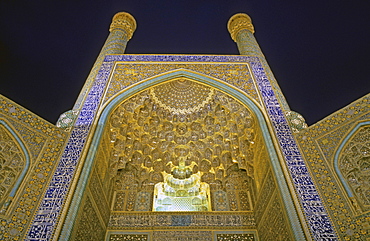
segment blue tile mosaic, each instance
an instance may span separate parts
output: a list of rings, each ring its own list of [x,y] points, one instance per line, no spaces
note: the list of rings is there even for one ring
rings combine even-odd
[[[93,120],[100,102],[101,97],[103,93],[106,82],[113,65],[111,62],[107,62],[102,65],[96,81],[92,87],[90,92],[85,101],[71,134],[60,161],[53,175],[51,183],[49,185],[29,230],[26,240],[51,240],[54,231],[61,211],[69,190],[84,146]]]
[[[277,101],[277,99],[269,82],[262,68],[261,64],[257,61],[251,62],[252,70],[255,74],[259,90],[262,95],[265,106],[268,111],[270,119],[273,125],[287,164],[295,189],[304,211],[306,219],[315,240],[338,240],[337,236],[327,213],[310,175],[290,129],[284,114]]]

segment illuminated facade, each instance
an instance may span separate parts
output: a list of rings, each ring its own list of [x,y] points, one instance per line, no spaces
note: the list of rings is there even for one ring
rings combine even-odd
[[[370,173],[370,94],[364,97],[308,128],[301,116],[290,109],[253,35],[254,29],[250,18],[245,14],[236,14],[228,21],[228,29],[241,54],[237,56],[211,55],[124,55],[125,47],[136,28],[136,21],[128,13],[119,13],[114,16],[110,29],[110,33],[72,110],[62,114],[56,125],[51,124],[2,96],[0,107],[0,193],[1,240],[174,240],[178,241],[205,240],[370,240]]]

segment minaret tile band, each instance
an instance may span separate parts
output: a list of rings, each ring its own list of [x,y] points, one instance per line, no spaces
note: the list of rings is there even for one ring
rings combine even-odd
[[[282,108],[285,112],[290,110],[289,106],[273,74],[259,45],[254,36],[255,31],[251,19],[247,14],[243,13],[239,13],[234,15],[230,18],[228,22],[227,27],[232,39],[237,43],[238,48],[240,55],[256,56],[259,57],[269,79],[276,93],[279,102]]]
[[[88,76],[81,92],[72,110],[78,111],[81,107],[81,105],[88,92],[91,87],[92,83],[96,76],[105,56],[113,54],[123,54],[125,51],[127,43],[131,38],[137,26],[136,21],[132,15],[128,13],[124,12],[120,12],[115,14],[113,18],[109,29],[110,33],[104,45],[103,46],[97,59],[93,66],[93,67]]]

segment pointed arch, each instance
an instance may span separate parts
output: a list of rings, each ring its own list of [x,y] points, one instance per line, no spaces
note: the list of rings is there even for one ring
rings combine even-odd
[[[17,191],[19,188],[23,180],[29,169],[30,163],[30,156],[26,147],[21,138],[13,128],[4,120],[0,119],[0,131],[3,127],[6,133],[7,132],[6,134],[10,135],[11,140],[17,145],[17,148],[20,148],[21,155],[23,155],[24,160],[24,163],[17,175],[16,180],[13,181],[11,186],[9,190],[5,193],[4,192],[4,197],[0,199],[0,204],[2,205],[1,209],[6,211],[8,209],[11,202],[15,196]],[[4,163],[1,163],[2,167],[1,167],[0,171],[5,169],[6,167],[3,166]],[[8,169],[12,169],[13,168],[8,167]],[[14,158],[13,162],[17,160],[15,159]],[[4,141],[6,140],[2,140],[0,141]],[[22,162],[22,160],[19,161]],[[13,167],[16,168],[16,166]],[[18,162],[17,165],[19,164]]]
[[[231,96],[249,108],[254,114],[258,121],[269,157],[275,177],[284,177],[284,176],[272,137],[271,130],[268,124],[268,119],[262,111],[260,106],[250,97],[247,94],[223,81],[192,71],[185,69],[177,69],[142,81],[127,88],[118,93],[108,102],[101,108],[98,114],[98,121],[96,122],[94,134],[88,150],[84,166],[84,170],[81,174],[75,192],[76,194],[72,200],[64,225],[62,233],[67,234],[71,230],[81,204],[82,197],[86,187],[88,180],[101,139],[107,120],[114,109],[120,104],[132,96],[152,87],[172,80],[178,78],[187,78],[191,80],[214,88]],[[282,195],[285,208],[290,224],[296,237],[303,237],[301,226],[292,197],[285,178],[276,178],[277,185]]]
[[[105,124],[105,121],[110,114],[113,109],[120,103],[124,101],[130,97],[144,90],[159,84],[161,84],[177,78],[181,78],[181,77],[190,79],[196,82],[204,84],[215,88],[237,99],[241,102],[247,106],[256,114],[259,121],[263,121],[264,125],[260,127],[263,128],[263,132],[269,133],[269,131],[266,123],[266,119],[261,110],[258,104],[249,96],[247,94],[225,82],[218,79],[213,78],[200,73],[185,69],[177,69],[142,81],[133,85],[130,87],[119,92],[107,103],[101,108],[101,112],[99,118],[97,132],[98,130],[102,131],[103,128],[99,128],[100,126]]]
[[[364,127],[369,126],[370,126],[370,121],[366,121],[364,122],[358,123],[347,135],[342,141],[339,146],[334,156],[334,168],[335,172],[339,178],[349,198],[354,198],[355,196],[354,191],[351,186],[348,182],[347,178],[344,175],[342,169],[341,171],[340,162],[341,156],[342,156],[350,141],[357,135],[359,130]]]

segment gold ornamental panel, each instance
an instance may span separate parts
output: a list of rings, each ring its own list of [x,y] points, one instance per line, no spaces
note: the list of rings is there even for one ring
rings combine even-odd
[[[145,91],[131,98],[117,107],[110,116],[109,129],[106,133],[109,137],[112,148],[109,167],[110,177],[114,179],[114,197],[112,206],[114,211],[151,211],[153,206],[155,185],[162,183],[166,187],[161,189],[168,197],[163,196],[161,207],[167,207],[181,203],[187,203],[199,205],[199,210],[205,211],[202,207],[208,198],[212,201],[210,207],[205,209],[219,211],[252,211],[256,189],[254,165],[255,160],[260,154],[254,158],[256,142],[261,141],[257,134],[255,119],[250,110],[243,106],[232,98],[210,87],[202,85],[185,78],[180,78]],[[195,186],[204,184],[210,187],[209,197],[204,199],[194,194],[202,191]],[[181,168],[189,170],[193,175],[183,181],[178,177],[172,178]],[[198,197],[185,201],[185,198],[190,196]],[[199,176],[199,185],[194,182]],[[183,198],[172,199],[171,195]]]

